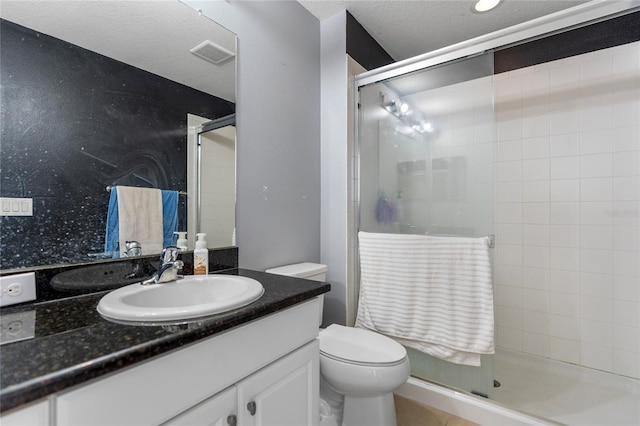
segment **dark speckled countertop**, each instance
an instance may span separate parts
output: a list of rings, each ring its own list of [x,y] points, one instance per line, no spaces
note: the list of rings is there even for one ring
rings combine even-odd
[[[251,277],[261,282],[265,290],[264,296],[252,304],[223,314],[214,315],[183,324],[167,326],[153,325],[127,325],[115,323],[102,318],[95,309],[104,292],[21,306],[4,308],[0,311],[2,315],[35,310],[36,324],[34,337],[26,340],[3,344],[0,348],[0,411],[5,411],[93,379],[208,337],[220,332],[294,305],[329,291],[330,284],[240,269],[232,269],[222,273]]]

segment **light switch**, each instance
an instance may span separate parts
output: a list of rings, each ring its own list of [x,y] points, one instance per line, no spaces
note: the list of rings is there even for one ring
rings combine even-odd
[[[2,208],[0,214],[3,216],[33,216],[33,203],[32,198],[11,198],[1,197],[0,201]]]

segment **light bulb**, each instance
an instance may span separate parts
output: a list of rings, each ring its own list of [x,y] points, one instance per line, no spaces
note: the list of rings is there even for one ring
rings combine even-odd
[[[496,7],[501,1],[502,0],[478,0],[474,7],[474,10],[481,13],[486,12]]]

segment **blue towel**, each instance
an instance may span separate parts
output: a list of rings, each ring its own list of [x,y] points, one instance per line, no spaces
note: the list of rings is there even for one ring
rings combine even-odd
[[[174,232],[177,231],[178,217],[178,191],[162,190],[163,218],[163,247],[171,246],[173,242]],[[107,216],[105,246],[104,250],[106,254],[111,253],[113,258],[119,258],[119,227],[118,208],[117,187],[113,187],[111,191]]]
[[[163,247],[167,247],[173,245],[174,232],[178,231],[178,192],[176,191],[162,190],[163,218]]]
[[[107,216],[106,231],[105,246],[104,250],[106,255],[111,253],[113,258],[119,258],[119,232],[118,211],[117,188],[113,187],[111,191]]]

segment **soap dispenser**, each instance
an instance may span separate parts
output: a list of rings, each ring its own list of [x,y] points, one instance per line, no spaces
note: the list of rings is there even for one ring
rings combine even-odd
[[[208,252],[207,243],[205,239],[206,235],[205,233],[197,233],[196,235],[197,239],[195,243],[194,258],[194,275],[204,275],[208,274],[209,265],[208,258]]]
[[[175,233],[173,234],[178,236],[176,244],[177,248],[181,251],[184,251],[188,249],[187,232],[173,232]]]

